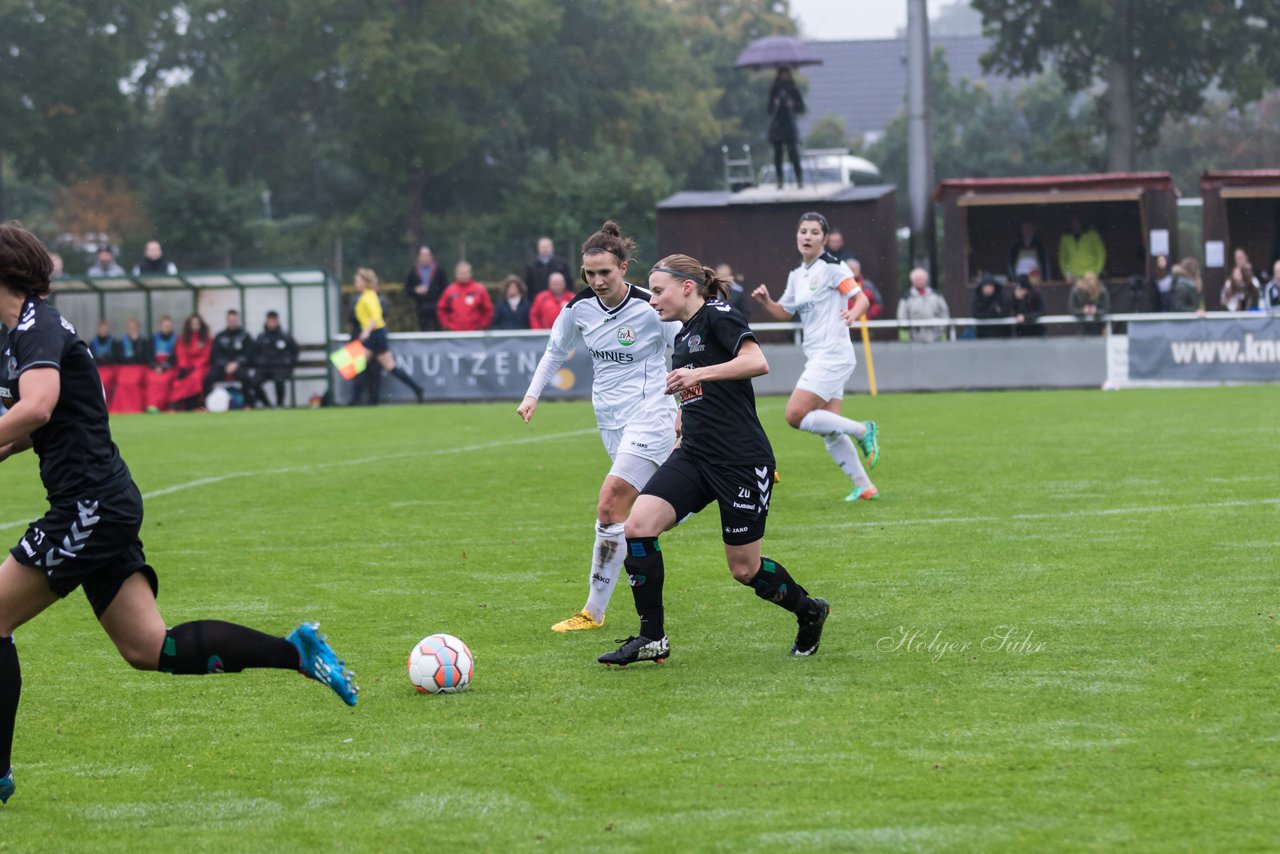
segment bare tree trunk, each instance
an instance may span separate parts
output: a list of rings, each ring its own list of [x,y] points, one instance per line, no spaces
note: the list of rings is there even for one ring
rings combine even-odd
[[[1119,19],[1122,23],[1116,30],[1114,46],[1107,69],[1107,101],[1108,105],[1107,128],[1107,169],[1112,172],[1134,171],[1137,151],[1136,104],[1137,70],[1132,37],[1134,22],[1134,0],[1123,0],[1123,10]]]

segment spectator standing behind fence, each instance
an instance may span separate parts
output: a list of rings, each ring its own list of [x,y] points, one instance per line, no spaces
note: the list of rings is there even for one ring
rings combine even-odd
[[[907,295],[899,303],[898,318],[909,323],[932,320],[945,320],[950,318],[950,313],[945,301],[937,292],[929,287],[929,273],[922,268],[915,268],[909,273],[910,288]],[[921,343],[932,343],[942,340],[946,334],[946,326],[930,326],[909,327],[909,336],[911,341]]]
[[[131,317],[127,322],[126,333],[116,341],[116,349],[118,356],[116,387],[110,406],[111,413],[139,413],[145,409],[145,394],[151,359],[150,341],[141,333],[139,321]]]
[[[1004,319],[1010,317],[1010,309],[1004,289],[993,276],[984,276],[979,282],[972,297],[971,312],[974,319],[995,320]],[[1009,338],[1012,330],[1009,326],[996,325],[976,325],[975,330],[976,338]]]
[[[116,277],[125,275],[124,269],[116,262],[113,251],[109,246],[103,245],[98,249],[96,262],[86,270],[85,277]]]
[[[866,320],[876,320],[882,316],[884,309],[883,298],[875,284],[863,275],[861,264],[857,259],[849,258],[846,263],[868,300],[868,308],[865,314]]]
[[[494,312],[493,304],[486,288],[474,280],[472,267],[467,261],[459,261],[455,268],[455,280],[443,291],[438,308],[439,321],[443,329],[453,331],[477,331],[487,329],[492,323]]]
[[[254,343],[254,364],[251,376],[255,399],[268,408],[272,405],[263,391],[263,386],[269,382],[274,386],[274,406],[281,407],[286,403],[286,384],[292,375],[298,359],[299,347],[293,337],[281,327],[278,313],[273,310],[266,313],[263,330]]]
[[[50,279],[59,279],[66,278],[64,266],[64,261],[61,255],[57,253],[50,253],[51,265]]]
[[[738,310],[748,320],[751,316],[749,296],[738,277],[734,273],[730,264],[721,262],[716,269],[716,276],[729,283],[728,295],[725,301],[733,308]]]
[[[1042,280],[1050,277],[1047,251],[1037,232],[1036,223],[1025,219],[1020,225],[1020,236],[1012,245],[1009,252],[1006,272],[1010,281],[1016,281],[1018,276],[1034,276]]]
[[[544,236],[537,241],[537,255],[527,266],[524,279],[527,289],[528,300],[534,301],[538,294],[545,291],[549,288],[550,279],[553,274],[559,273],[567,283],[570,275],[569,265],[564,259],[555,254],[552,239]]]
[[[144,249],[144,259],[133,267],[133,275],[176,275],[178,271],[176,265],[167,259],[164,254],[161,245],[158,241],[153,240],[147,242]]]
[[[563,308],[572,300],[574,295],[568,290],[566,277],[558,273],[554,273],[548,281],[548,290],[539,293],[532,303],[529,322],[532,329],[551,329]]]
[[[853,259],[853,255],[846,245],[841,231],[837,229],[831,231],[827,238],[826,251],[838,260],[846,262],[846,264]]]
[[[177,374],[176,369],[176,358],[177,338],[171,317],[165,315],[160,319],[158,328],[152,335],[150,353],[152,361],[146,383],[145,400],[146,412],[153,413],[168,409],[171,397],[172,386]]]
[[[1070,231],[1059,240],[1058,261],[1062,277],[1070,283],[1087,273],[1102,274],[1106,264],[1106,248],[1100,235],[1094,227],[1085,228],[1081,216],[1074,213],[1070,219]]]
[[[769,94],[767,109],[771,117],[767,135],[768,141],[773,145],[777,188],[782,189],[784,185],[783,156],[785,148],[795,173],[797,187],[803,187],[802,167],[798,151],[798,135],[796,116],[804,113],[806,109],[803,97],[788,68],[779,68]]]
[[[434,331],[438,329],[437,306],[441,295],[447,285],[447,279],[442,267],[436,260],[430,247],[423,245],[418,248],[416,263],[407,274],[405,282],[405,292],[414,301],[420,331]]]
[[[1251,266],[1247,262],[1242,265],[1238,264],[1234,266],[1220,293],[1221,309],[1229,311],[1250,311],[1257,308],[1260,288]]]
[[[1016,323],[1014,330],[1016,337],[1043,337],[1046,329],[1039,321],[1043,313],[1043,299],[1038,289],[1028,276],[1019,276],[1014,286],[1012,299],[1010,303],[1010,313]]]
[[[199,314],[192,314],[186,320],[175,349],[177,371],[170,394],[170,405],[177,410],[194,410],[204,405],[205,379],[209,373],[212,353],[212,344],[209,329]]]
[[[503,298],[495,305],[495,313],[492,330],[517,330],[529,328],[531,307],[526,295],[526,286],[522,279],[515,275],[508,275],[503,282]]]
[[[252,377],[254,362],[254,342],[252,336],[242,327],[239,311],[232,309],[226,313],[226,327],[214,337],[210,357],[210,368],[205,377],[202,390],[206,398],[217,382],[237,383],[240,387],[245,408],[252,408],[255,400]]]
[[[1071,290],[1068,300],[1068,310],[1079,320],[1087,322],[1102,320],[1111,310],[1111,303],[1109,291],[1102,283],[1098,275],[1092,272],[1087,272],[1081,276]]]

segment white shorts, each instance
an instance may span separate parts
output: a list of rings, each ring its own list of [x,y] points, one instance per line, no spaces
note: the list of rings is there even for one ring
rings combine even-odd
[[[670,455],[675,443],[674,420],[636,421],[621,428],[600,430],[602,441],[613,463],[609,474],[625,481],[639,490],[643,489],[649,478]]]
[[[856,362],[837,364],[814,362],[808,362],[797,383],[795,388],[811,392],[826,401],[835,400],[842,400],[845,385],[856,369]]]

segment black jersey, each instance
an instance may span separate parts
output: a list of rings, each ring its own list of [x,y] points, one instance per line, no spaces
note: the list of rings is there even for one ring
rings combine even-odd
[[[17,326],[11,330],[0,360],[0,402],[11,408],[19,399],[19,376],[33,368],[51,368],[60,372],[60,396],[49,421],[31,434],[33,449],[39,459],[40,475],[51,503],[87,496],[105,496],[120,490],[130,482],[130,473],[111,438],[101,379],[87,345],[79,339],[73,326],[43,299],[32,297],[24,303]]]
[[[701,383],[679,394],[682,417],[682,448],[689,454],[703,461],[731,464],[775,465],[772,448],[757,418],[753,386],[749,379]],[[675,340],[672,362],[673,369],[688,367],[696,368],[728,362],[736,356],[743,341],[756,338],[740,312],[714,298],[708,302],[687,321]]]

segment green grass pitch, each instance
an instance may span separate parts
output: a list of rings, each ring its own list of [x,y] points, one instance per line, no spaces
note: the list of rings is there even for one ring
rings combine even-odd
[[[1280,546],[1280,389],[941,394],[848,399],[847,414],[880,422],[879,503],[843,504],[848,486],[815,437],[786,428],[780,398],[759,405],[781,467],[764,548],[835,609],[817,658],[789,659],[794,621],[729,578],[712,512],[663,537],[671,661],[608,671],[593,660],[636,626],[628,588],[619,587],[604,630],[555,636],[548,626],[582,606],[597,490],[608,465],[587,404],[544,404],[527,427],[507,404],[116,418],[114,432],[147,500],[143,539],[161,580],[160,608],[170,624],[201,618],[231,619],[282,635],[303,619],[318,619],[363,687],[356,710],[297,675],[267,671],[196,678],[132,672],[117,656],[79,592],[17,632],[25,683],[14,756],[19,791],[0,811],[0,851],[601,850],[1261,850],[1280,841],[1277,580]],[[411,644],[438,630],[459,635],[476,654],[475,682],[460,696],[418,696],[404,672]],[[7,548],[44,508],[33,459],[28,455],[0,466],[0,534]]]

